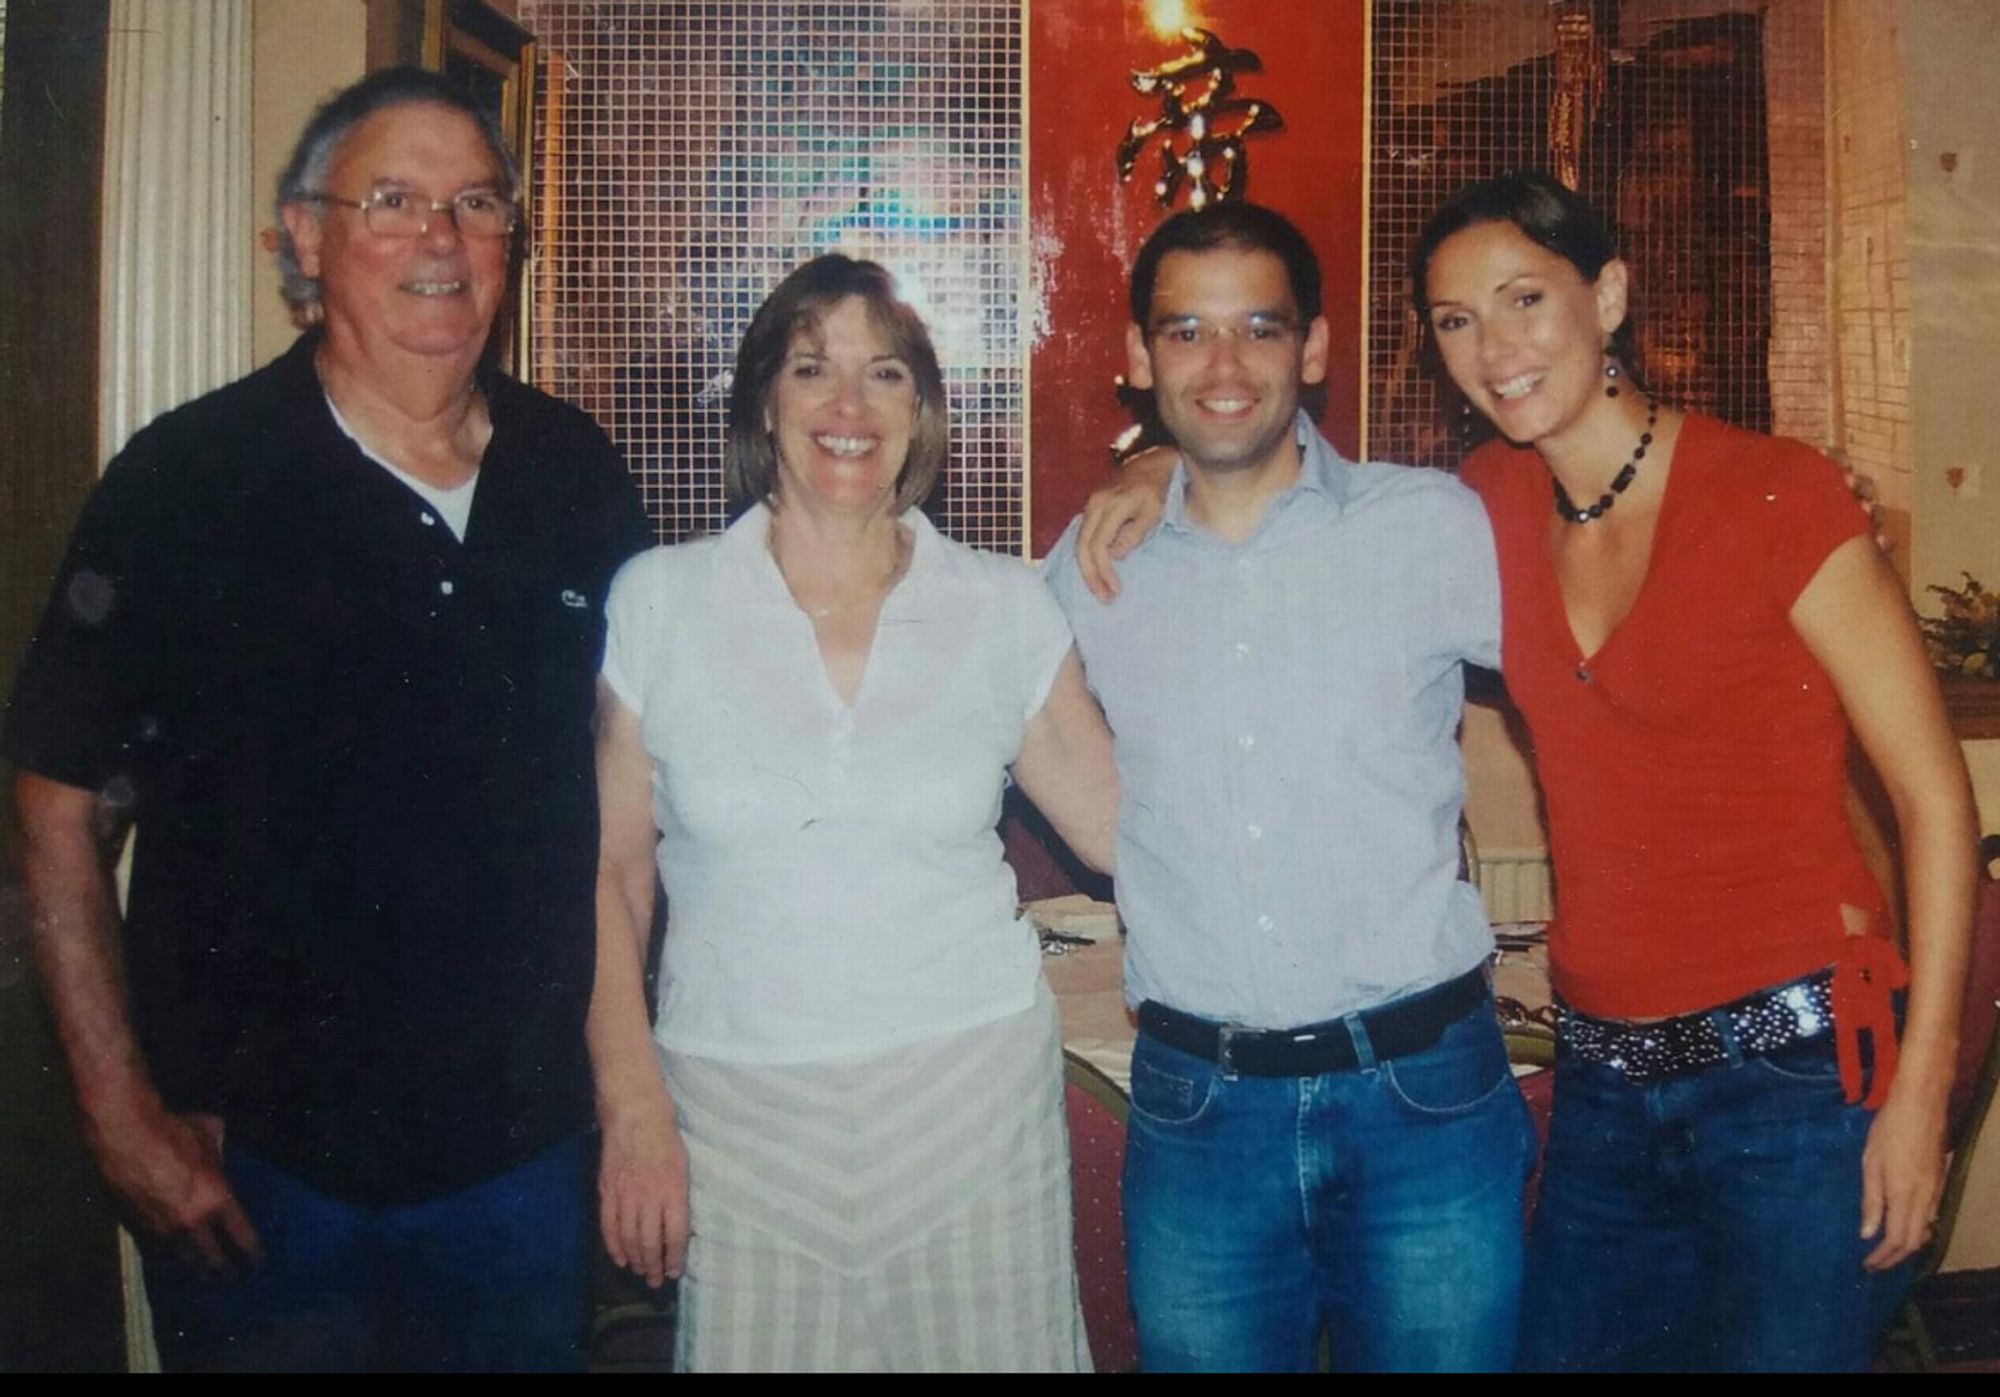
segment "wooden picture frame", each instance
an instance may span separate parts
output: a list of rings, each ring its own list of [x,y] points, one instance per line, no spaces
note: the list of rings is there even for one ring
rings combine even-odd
[[[510,315],[503,312],[496,334],[499,366],[521,381],[534,382],[532,355],[537,262],[533,240],[540,213],[532,136],[538,102],[536,45],[533,34],[487,0],[367,0],[366,60],[369,71],[405,63],[449,75],[495,120],[516,157],[521,172],[520,197],[524,226]]]

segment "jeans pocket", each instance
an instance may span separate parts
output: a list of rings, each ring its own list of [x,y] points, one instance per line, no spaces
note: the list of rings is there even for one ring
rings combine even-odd
[[[1155,1124],[1171,1126],[1192,1124],[1207,1110],[1215,1094],[1217,1073],[1214,1067],[1188,1055],[1155,1046],[1142,1034],[1136,1044],[1132,1062],[1130,1101],[1133,1114]]]
[[[1749,1060],[1776,1077],[1793,1082],[1839,1085],[1839,1070],[1833,1034],[1825,1033],[1809,1039],[1794,1042],[1773,1050],[1751,1055]]]
[[[1472,1113],[1512,1083],[1504,1042],[1490,1015],[1470,1015],[1449,1027],[1435,1046],[1386,1063],[1381,1070],[1391,1096],[1403,1106],[1426,1118],[1446,1118]]]

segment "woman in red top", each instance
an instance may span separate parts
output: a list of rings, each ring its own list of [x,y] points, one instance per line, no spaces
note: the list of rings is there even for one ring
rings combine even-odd
[[[1453,384],[1505,437],[1476,453],[1463,475],[1488,503],[1500,561],[1505,676],[1534,736],[1558,889],[1551,967],[1563,1008],[1551,1135],[1533,1234],[1523,1364],[1534,1368],[1862,1368],[1901,1285],[1901,1264],[1923,1245],[1941,1188],[1943,1126],[1969,926],[1975,830],[1965,772],[1902,588],[1874,546],[1836,467],[1807,448],[1664,407],[1630,377],[1618,348],[1629,275],[1602,220],[1572,193],[1540,174],[1510,174],[1463,189],[1432,218],[1411,260],[1415,297]],[[1908,897],[1908,970],[1846,821],[1843,773],[1850,724],[1880,774],[1898,816]],[[1908,986],[1900,1052],[1890,991]]]

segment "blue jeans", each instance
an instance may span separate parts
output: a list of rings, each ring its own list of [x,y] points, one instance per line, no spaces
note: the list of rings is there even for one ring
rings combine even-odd
[[[1427,1050],[1378,1065],[1360,1033],[1361,1068],[1306,1078],[1226,1077],[1219,1067],[1140,1035],[1135,1051],[1124,1194],[1129,1272],[1145,1371],[1311,1371],[1322,1329],[1336,1369],[1360,1371],[1507,1370],[1514,1354],[1521,1278],[1523,1185],[1534,1137],[1489,1002],[1457,1021]]]
[[[1531,1370],[1860,1371],[1869,1367],[1876,1342],[1907,1282],[1907,1268],[1871,1275],[1860,1264],[1875,1243],[1859,1238],[1862,1151],[1873,1115],[1843,1101],[1831,1034],[1763,1055],[1745,1056],[1699,1071],[1634,1086],[1617,1069],[1584,1062],[1559,1047],[1549,1140],[1531,1240],[1522,1366]]]
[[[170,1371],[579,1371],[587,1304],[587,1180],[584,1144],[571,1140],[496,1178],[455,1194],[404,1206],[369,1208],[332,1199],[238,1148],[225,1147],[224,1172],[264,1243],[264,1263],[239,1281],[219,1281],[170,1258],[146,1257],[146,1280],[163,1367]]]

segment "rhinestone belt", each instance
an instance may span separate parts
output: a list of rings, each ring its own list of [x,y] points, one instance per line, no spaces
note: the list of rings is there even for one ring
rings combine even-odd
[[[1630,1082],[1643,1083],[1728,1062],[1731,1055],[1720,1024],[1728,1022],[1739,1054],[1763,1054],[1831,1032],[1833,1024],[1830,969],[1703,1012],[1640,1024],[1591,1017],[1564,1005],[1559,1009],[1558,1034],[1564,1046],[1582,1060],[1620,1070]]]

